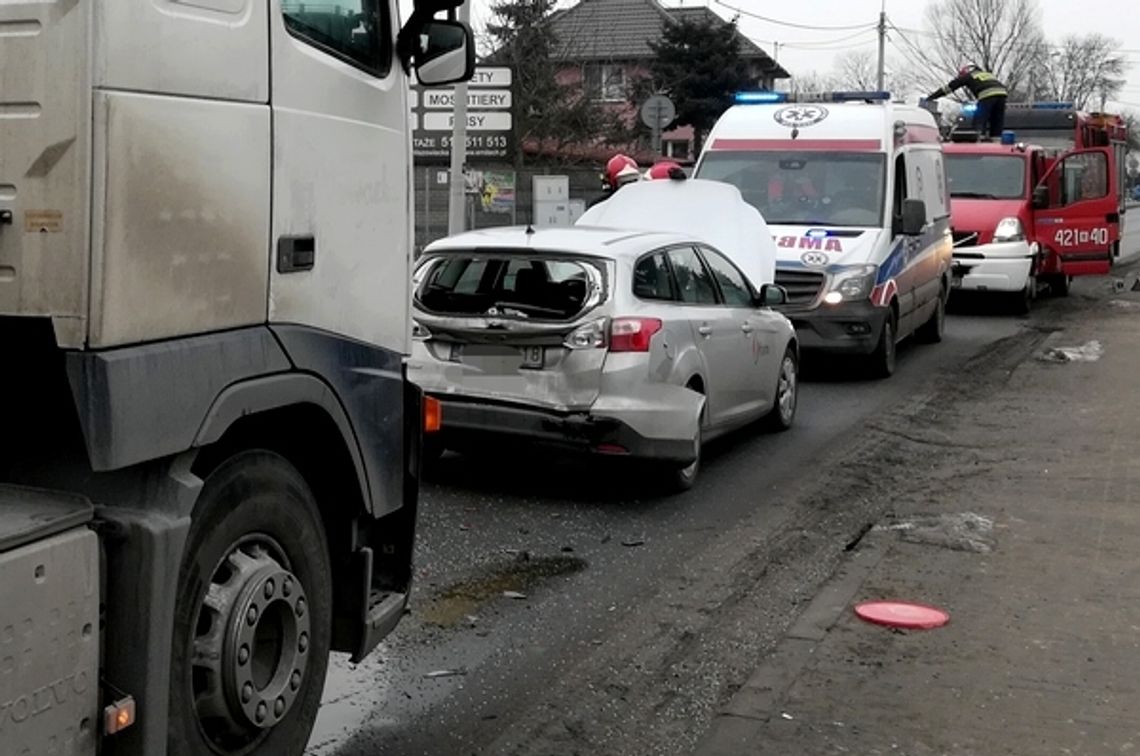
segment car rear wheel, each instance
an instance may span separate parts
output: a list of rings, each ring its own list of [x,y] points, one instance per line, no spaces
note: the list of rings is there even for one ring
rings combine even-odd
[[[689,490],[694,486],[700,470],[702,453],[702,447],[701,434],[699,429],[695,439],[695,447],[696,457],[692,462],[684,466],[672,465],[665,468],[664,473],[664,487],[667,493],[679,493]]]
[[[765,416],[763,423],[766,428],[775,431],[784,431],[789,429],[793,424],[797,406],[798,394],[798,365],[795,354],[795,350],[790,345],[785,351],[780,367],[772,410]]]

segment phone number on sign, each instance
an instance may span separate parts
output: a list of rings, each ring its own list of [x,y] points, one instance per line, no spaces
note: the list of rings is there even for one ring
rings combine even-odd
[[[508,145],[508,135],[468,135],[466,139],[467,149],[506,149]],[[450,149],[453,139],[449,134],[438,137],[418,137],[414,139],[414,146],[418,149]]]

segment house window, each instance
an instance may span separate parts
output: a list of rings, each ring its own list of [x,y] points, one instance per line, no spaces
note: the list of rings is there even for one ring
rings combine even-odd
[[[626,81],[624,67],[617,65],[603,64],[599,65],[586,65],[584,72],[584,79],[587,92],[592,99],[603,101],[624,101],[626,97]]]
[[[667,140],[663,142],[663,149],[665,156],[677,160],[688,160],[690,156],[690,144],[688,140]]]

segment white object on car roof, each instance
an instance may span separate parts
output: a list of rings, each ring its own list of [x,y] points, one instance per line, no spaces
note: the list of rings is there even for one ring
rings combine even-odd
[[[689,179],[639,182],[620,189],[609,198],[586,211],[576,222],[576,227],[589,227],[678,232],[708,243],[729,257],[748,277],[755,288],[774,281],[776,249],[770,230],[760,213],[745,201],[736,186],[718,181]]]

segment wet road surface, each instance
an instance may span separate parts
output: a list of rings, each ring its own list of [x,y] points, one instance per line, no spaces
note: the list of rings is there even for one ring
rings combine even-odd
[[[1025,330],[1030,321],[969,301],[964,314],[951,315],[941,345],[900,345],[898,372],[888,381],[863,380],[829,365],[816,365],[803,385],[795,428],[781,435],[746,430],[707,447],[699,482],[691,492],[667,498],[645,498],[643,473],[615,467],[565,464],[547,457],[500,459],[491,452],[479,459],[448,455],[423,487],[417,549],[417,583],[412,612],[374,655],[355,668],[339,657],[331,665],[323,705],[308,751],[315,756],[421,756],[498,753],[497,741],[510,733],[515,721],[542,704],[543,696],[584,658],[605,647],[632,612],[650,615],[660,608],[648,601],[666,577],[684,569],[688,556],[703,552],[712,538],[757,517],[780,518],[784,492],[819,473],[819,459],[837,447],[858,444],[863,425],[927,389],[932,376],[952,375],[987,346]],[[1059,306],[1046,298],[1038,308]]]

